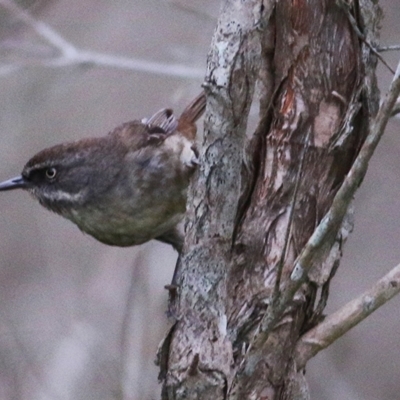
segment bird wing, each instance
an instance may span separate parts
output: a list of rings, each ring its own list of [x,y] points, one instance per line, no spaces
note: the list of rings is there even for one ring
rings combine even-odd
[[[142,120],[142,123],[146,124],[150,131],[155,129],[160,128],[167,134],[171,134],[176,131],[178,125],[178,121],[173,113],[172,109],[164,109],[166,108],[160,110],[150,117],[150,118]]]
[[[148,118],[145,118],[140,121],[133,121],[122,124],[109,134],[118,136],[129,149],[138,150],[144,147],[151,146],[159,146],[169,136],[178,131],[185,137],[191,141],[195,140],[197,128],[195,123],[201,117],[204,112],[206,104],[205,92],[202,92],[188,105],[182,113],[178,120],[171,109],[165,108],[160,110]]]
[[[116,136],[129,150],[138,150],[145,147],[155,147],[161,145],[169,135],[162,127],[141,122],[142,121],[130,121],[119,126],[112,131],[109,135]]]

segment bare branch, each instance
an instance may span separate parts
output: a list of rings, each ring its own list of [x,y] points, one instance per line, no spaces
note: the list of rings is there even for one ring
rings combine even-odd
[[[350,5],[344,0],[336,0],[336,4],[345,12],[350,23],[353,29],[357,35],[370,49],[388,69],[394,74],[395,72],[382,56],[380,55],[378,51],[370,42],[360,30],[356,21],[350,10]]]
[[[386,46],[382,46],[377,49],[378,52],[393,51],[395,51],[400,50],[400,45],[390,45]]]
[[[186,220],[186,232],[184,249],[178,264],[177,280],[179,295],[170,302],[170,310],[177,313],[179,319],[167,341],[168,350],[168,370],[161,373],[165,378],[162,398],[190,399],[199,398],[221,399],[226,397],[226,391],[231,379],[234,360],[232,345],[227,333],[228,326],[226,281],[232,254],[232,239],[237,216],[237,205],[241,192],[241,176],[247,121],[260,63],[262,27],[272,13],[274,2],[255,0],[244,2],[237,0],[230,0],[225,2],[214,34],[208,59],[207,77],[204,86],[207,97],[207,109],[204,125],[204,135],[200,157],[201,166],[189,190]]]
[[[43,38],[53,46],[59,49],[59,50],[67,56],[69,52],[71,57],[77,52],[76,51],[75,47],[67,41],[60,35],[54,30],[46,24],[33,18],[29,13],[25,11],[11,0],[0,0],[0,4],[15,15],[16,17],[35,30],[36,33]]]
[[[28,66],[37,65],[48,67],[64,67],[70,65],[91,65],[101,67],[115,68],[129,70],[193,79],[204,78],[204,69],[188,67],[180,64],[167,64],[149,61],[141,59],[124,57],[80,49],[65,39],[56,31],[46,24],[37,20],[13,2],[9,0],[0,0],[0,5],[4,7],[36,32],[39,36],[45,40],[61,54],[58,57],[36,61],[29,60],[0,66],[0,75],[4,75],[15,71],[16,69]]]
[[[138,359],[141,355],[132,348],[132,330],[134,319],[135,301],[137,304],[137,299],[138,291],[140,291],[140,295],[145,305],[150,303],[147,284],[148,280],[147,271],[145,267],[146,259],[144,251],[139,250],[133,262],[132,261],[131,274],[129,280],[129,284],[127,288],[126,299],[121,326],[120,334],[119,361],[119,398],[124,399],[128,397],[126,393],[128,381],[130,380],[129,365],[133,352]],[[139,371],[139,378],[141,374]],[[145,337],[146,333],[142,336]]]
[[[309,331],[301,337],[297,345],[295,355],[296,365],[299,370],[305,366],[308,360],[327,347],[357,324],[363,320],[388,301],[393,297],[400,292],[400,263],[381,279],[371,288],[355,299],[348,303],[343,307],[328,317],[321,323]]]
[[[391,117],[393,117],[399,114],[400,112],[400,98],[398,98],[393,108],[391,113]]]

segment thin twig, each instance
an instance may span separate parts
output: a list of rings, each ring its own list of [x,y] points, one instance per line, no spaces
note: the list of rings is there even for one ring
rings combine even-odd
[[[354,31],[357,35],[370,49],[388,69],[394,74],[395,72],[392,68],[369,41],[364,34],[360,30],[356,21],[350,10],[350,5],[344,0],[336,0],[336,4],[345,12],[348,19]]]
[[[10,65],[2,65],[0,69],[0,74],[4,74],[12,72],[18,68],[34,65],[38,65],[48,67],[64,67],[70,65],[88,65],[124,69],[171,76],[194,79],[199,79],[203,78],[205,73],[204,69],[188,67],[180,64],[167,64],[132,58],[118,56],[80,49],[75,46],[64,38],[55,30],[43,22],[37,20],[11,0],[0,0],[0,5],[10,11],[20,20],[30,27],[42,38],[46,40],[49,44],[61,53],[58,57],[37,62],[32,61],[13,63]]]
[[[399,114],[400,112],[400,99],[397,99],[397,100],[393,108],[391,113],[391,117],[393,117]]]
[[[308,360],[314,356],[320,351],[327,347],[353,327],[359,323],[400,292],[400,263],[369,289],[357,298],[351,301],[334,313],[329,316],[322,322],[302,336],[297,345],[295,352],[295,357],[296,365],[299,370],[305,366]]]
[[[73,57],[76,52],[76,48],[48,25],[42,22],[37,20],[11,0],[0,0],[0,5],[7,9],[9,11],[13,13],[16,17],[27,25],[34,29],[36,33],[44,39],[53,46],[61,51],[65,56],[69,56]]]
[[[387,46],[381,46],[377,48],[377,51],[380,52],[391,51],[395,51],[400,50],[400,45],[389,45]]]
[[[132,264],[131,270],[131,274],[129,278],[129,285],[127,290],[120,333],[120,344],[119,363],[120,367],[119,372],[119,391],[122,399],[124,399],[125,389],[126,384],[131,378],[129,375],[129,362],[132,356],[132,324],[134,320],[135,301],[138,291],[141,291],[143,304],[149,304],[147,281],[148,283],[147,271],[145,267],[146,261],[145,251],[139,250]],[[136,359],[139,360],[140,355],[136,353]],[[144,333],[141,338],[146,338],[146,333]],[[140,337],[138,331],[135,336]]]

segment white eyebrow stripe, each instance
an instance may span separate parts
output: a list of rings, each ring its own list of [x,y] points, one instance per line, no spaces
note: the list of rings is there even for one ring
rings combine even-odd
[[[29,173],[34,170],[38,170],[51,167],[53,167],[55,166],[51,163],[47,162],[43,162],[43,163],[33,165],[33,166],[26,168],[24,168],[24,172]]]

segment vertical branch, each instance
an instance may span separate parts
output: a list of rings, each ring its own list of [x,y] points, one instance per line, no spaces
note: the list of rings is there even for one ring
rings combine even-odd
[[[282,0],[278,2],[249,0],[226,0],[213,39],[209,56],[205,89],[208,101],[200,168],[191,188],[188,202],[187,235],[176,278],[179,289],[170,304],[177,319],[163,346],[163,399],[190,399],[307,398],[308,390],[302,372],[298,372],[293,362],[296,343],[317,312],[315,302],[317,290],[328,282],[338,264],[345,236],[333,230],[327,237],[321,254],[330,258],[314,265],[312,275],[277,314],[282,294],[288,290],[295,261],[328,211],[364,141],[377,102],[374,72],[376,61],[369,48],[361,43],[342,9],[330,0],[320,0],[315,2]],[[249,109],[257,78],[262,92],[259,125],[250,143],[246,143],[245,133]],[[358,1],[352,12],[370,42],[374,44],[378,15],[372,2],[370,14],[376,16],[371,24],[360,17]],[[258,328],[275,315],[267,333]]]
[[[242,1],[238,0],[226,0],[224,4],[212,42],[208,60],[207,74],[204,86],[207,96],[207,111],[205,119],[205,133],[200,157],[201,165],[189,193],[186,239],[177,277],[179,293],[172,305],[179,318],[174,328],[169,345],[168,371],[164,385],[164,398],[185,399],[204,398],[223,399],[231,378],[232,346],[227,335],[226,294],[226,280],[239,198],[241,191],[241,168],[248,115],[259,65],[260,49],[260,27],[265,9],[261,0]]]
[[[229,399],[260,398],[306,398],[307,388],[304,380],[291,361],[297,340],[313,318],[317,289],[327,283],[342,253],[338,250],[323,262],[313,264],[313,281],[306,281],[281,308],[282,293],[286,293],[291,284],[291,275],[295,261],[315,229],[329,209],[335,195],[346,176],[369,130],[369,117],[374,111],[376,97],[365,99],[365,70],[374,71],[376,63],[369,50],[363,48],[346,15],[334,2],[323,0],[314,2],[281,0],[277,2],[274,16],[276,25],[273,63],[275,96],[266,111],[271,117],[262,119],[256,135],[262,136],[264,158],[260,162],[254,191],[237,235],[227,289],[230,302],[228,313],[228,328],[232,337],[237,373],[229,392]],[[341,250],[345,237],[337,236],[334,228],[325,239],[319,260],[323,260],[336,240]],[[377,90],[372,76],[368,94]],[[287,246],[285,259],[282,266],[282,250]],[[303,170],[301,182],[298,186],[299,168]],[[288,238],[288,225],[292,226]],[[277,281],[281,290],[278,295]],[[359,10],[352,9],[355,16]]]

